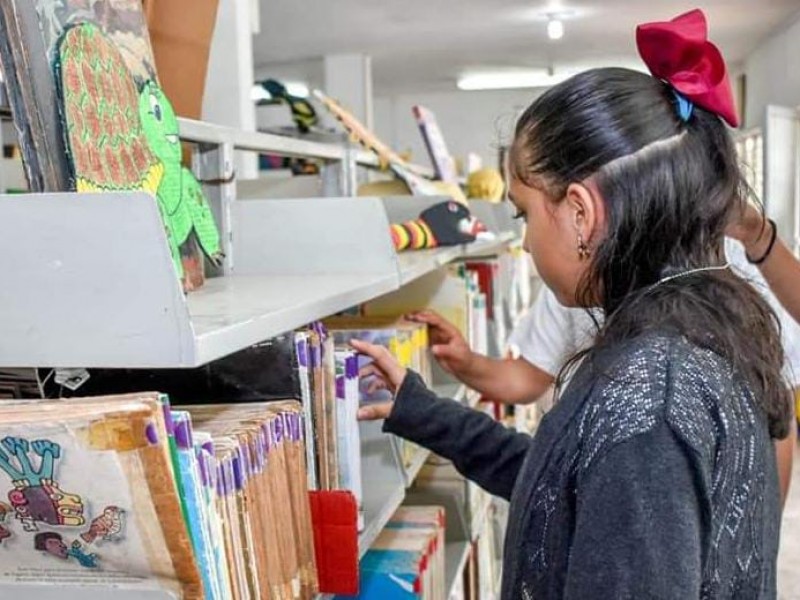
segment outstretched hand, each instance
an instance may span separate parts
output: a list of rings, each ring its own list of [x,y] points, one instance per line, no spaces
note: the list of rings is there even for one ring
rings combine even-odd
[[[432,353],[444,370],[451,374],[458,376],[470,371],[474,355],[468,343],[457,327],[445,319],[435,311],[427,310],[408,315],[407,318],[412,321],[426,324],[429,329],[429,336]]]
[[[371,376],[375,377],[374,387],[380,386],[386,388],[394,394],[402,384],[407,374],[407,370],[403,367],[399,363],[385,347],[354,339],[349,343],[356,351],[373,359],[373,362],[365,366],[359,373],[361,377]],[[392,402],[385,402],[362,407],[358,410],[358,420],[372,420],[385,419],[391,414]]]
[[[748,203],[745,209],[737,220],[729,224],[725,231],[726,235],[740,241],[745,247],[749,256],[760,256],[764,250],[760,247],[768,245],[771,232],[762,210],[758,207],[751,203]]]

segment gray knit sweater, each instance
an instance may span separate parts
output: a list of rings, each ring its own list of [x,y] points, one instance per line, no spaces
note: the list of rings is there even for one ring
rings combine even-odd
[[[747,389],[724,360],[679,338],[652,335],[585,361],[553,410],[545,417],[535,438],[510,431],[486,416],[448,400],[437,399],[412,372],[403,384],[384,429],[420,444],[453,461],[458,469],[491,493],[512,500],[504,556],[503,599],[761,599],[774,598],[780,510],[775,457],[765,418]]]

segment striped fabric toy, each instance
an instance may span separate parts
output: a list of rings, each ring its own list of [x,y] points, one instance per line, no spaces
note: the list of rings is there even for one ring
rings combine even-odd
[[[465,205],[454,201],[447,201],[435,205],[422,212],[419,218],[399,224],[391,224],[391,234],[395,248],[399,251],[410,249],[417,250],[468,243],[474,241],[480,233],[485,232],[486,228],[473,216]]]

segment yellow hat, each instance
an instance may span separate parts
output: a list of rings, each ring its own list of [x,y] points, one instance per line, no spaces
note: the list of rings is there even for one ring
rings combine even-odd
[[[505,187],[504,182],[500,173],[497,169],[489,168],[485,168],[473,172],[469,175],[467,183],[467,194],[470,199],[481,199],[496,203],[503,200]]]

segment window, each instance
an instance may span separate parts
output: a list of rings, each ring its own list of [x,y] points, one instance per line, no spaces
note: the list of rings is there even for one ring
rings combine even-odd
[[[764,183],[764,160],[763,135],[760,129],[756,129],[749,131],[740,133],[735,138],[735,144],[741,167],[746,180],[752,189],[756,197],[759,201],[763,201]]]

